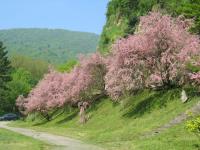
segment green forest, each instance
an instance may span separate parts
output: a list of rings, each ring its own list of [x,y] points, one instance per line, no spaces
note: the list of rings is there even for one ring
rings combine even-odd
[[[8,53],[9,56],[18,55],[22,55],[27,56],[33,58],[40,59],[52,64],[59,64],[64,63],[68,60],[73,59],[77,59],[77,56],[82,53],[91,53],[96,51],[97,44],[98,42],[99,36],[93,33],[79,32],[65,30],[59,29],[12,29],[8,30],[0,30],[0,38],[2,42],[3,42],[7,49]]]

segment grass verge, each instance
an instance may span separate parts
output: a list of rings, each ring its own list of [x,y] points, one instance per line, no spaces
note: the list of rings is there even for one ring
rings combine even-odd
[[[0,127],[0,150],[32,150],[51,150],[52,147],[49,145],[45,144],[41,142],[23,135],[12,132],[5,129],[1,129]]]
[[[51,122],[45,122],[38,118],[33,121],[26,120],[25,122],[20,121],[11,125],[17,126],[26,127],[38,130],[79,139],[84,141],[102,146],[108,149],[117,150],[163,150],[163,148],[169,150],[192,150],[196,148],[198,150],[199,142],[200,140],[194,135],[188,132],[184,127],[184,123],[171,128],[157,136],[146,139],[140,139],[140,135],[157,128],[167,123],[182,112],[184,112],[193,106],[199,101],[199,97],[192,94],[193,93],[188,93],[190,98],[188,102],[183,104],[180,99],[181,89],[173,89],[173,90],[154,92],[156,91],[146,91],[139,93],[135,96],[125,98],[122,104],[113,104],[109,98],[102,99],[87,111],[90,116],[90,120],[86,124],[82,125],[78,123],[78,110],[72,110],[64,113],[56,117]]]

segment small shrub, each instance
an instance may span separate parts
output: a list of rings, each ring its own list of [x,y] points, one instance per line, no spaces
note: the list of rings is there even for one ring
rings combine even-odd
[[[200,116],[196,117],[192,117],[194,118],[192,119],[188,121],[187,120],[186,126],[187,130],[194,133],[199,137],[200,137]]]

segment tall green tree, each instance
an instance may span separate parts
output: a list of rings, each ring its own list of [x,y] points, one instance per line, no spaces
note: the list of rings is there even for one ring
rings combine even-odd
[[[6,96],[7,86],[6,88],[7,83],[11,80],[11,68],[10,61],[8,59],[7,55],[7,51],[5,51],[5,47],[4,47],[2,42],[0,42],[0,112],[1,114],[4,110],[6,103]]]
[[[5,51],[6,48],[4,47],[2,42],[0,42],[0,87],[3,88],[6,82],[10,81],[11,79],[10,75],[11,71],[11,67],[10,62],[8,59],[7,55],[7,51]]]
[[[14,69],[11,75],[13,80],[7,83],[7,88],[9,89],[7,93],[7,97],[6,101],[7,105],[4,107],[9,111],[16,111],[15,106],[16,100],[19,95],[27,96],[31,89],[35,84],[34,84],[35,82],[33,77],[31,73],[28,71],[22,68],[18,68],[20,69]]]
[[[34,59],[33,59],[30,57],[19,55],[15,55],[13,56],[12,56],[10,60],[11,60],[11,64],[13,68],[18,69],[22,68],[27,71],[30,72],[32,77],[33,77],[35,84],[42,78],[45,73],[47,73],[48,69],[48,65],[50,65],[46,62],[42,60]]]

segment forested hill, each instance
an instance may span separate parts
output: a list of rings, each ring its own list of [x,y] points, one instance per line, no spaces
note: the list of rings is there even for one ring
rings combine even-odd
[[[96,47],[98,42],[99,36],[93,33],[79,32],[65,30],[59,29],[12,29],[8,30],[0,30],[0,39],[4,44],[7,48],[9,55],[22,55],[29,56],[33,58],[41,59],[49,62],[53,64],[57,64],[65,62],[69,59],[75,58],[78,54],[82,53],[85,54],[90,53],[96,51]]]

